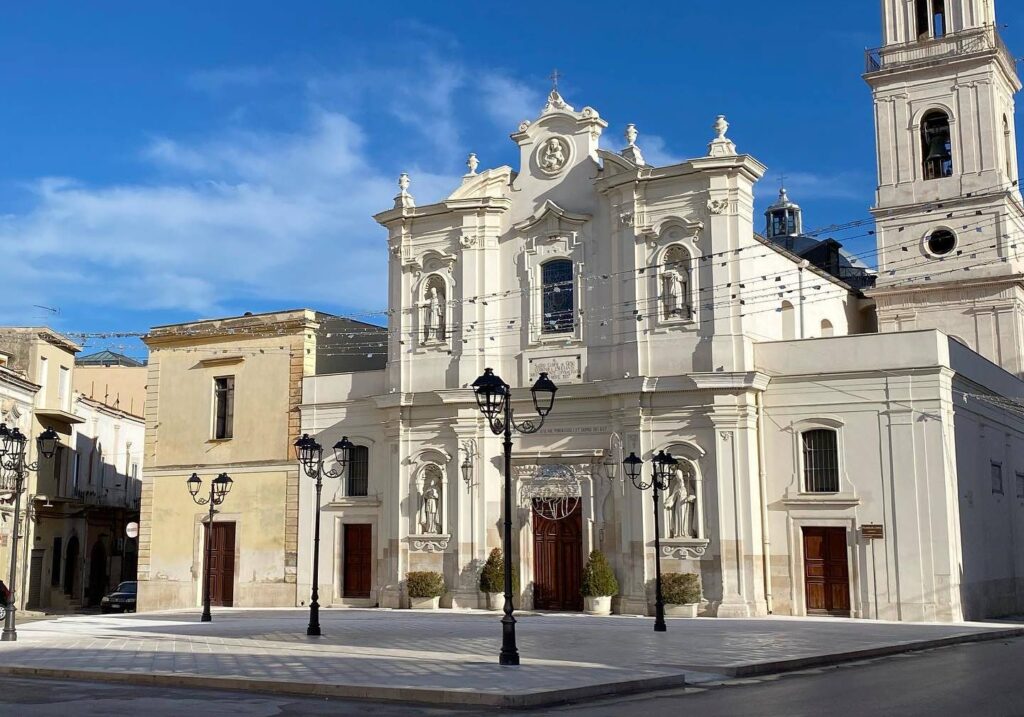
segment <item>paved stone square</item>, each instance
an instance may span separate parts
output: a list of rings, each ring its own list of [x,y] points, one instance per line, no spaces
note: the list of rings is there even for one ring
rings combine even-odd
[[[199,623],[199,612],[171,612],[121,616],[76,616],[29,623],[20,628],[18,643],[0,643],[0,672],[128,680],[158,684],[172,684],[454,704],[526,705],[634,689],[678,685],[706,674],[748,674],[869,655],[872,651],[900,651],[944,641],[965,641],[1009,634],[1007,625],[979,624],[946,625],[889,623],[859,620],[775,618],[757,619],[670,619],[668,633],[653,633],[651,619],[625,616],[596,617],[573,614],[523,614],[518,618],[518,640],[523,663],[519,668],[502,668],[497,663],[501,634],[498,614],[480,611],[323,610],[321,615],[324,637],[306,637],[307,611],[219,609],[212,623]]]

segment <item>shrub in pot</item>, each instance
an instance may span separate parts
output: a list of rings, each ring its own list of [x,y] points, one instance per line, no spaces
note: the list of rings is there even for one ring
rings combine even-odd
[[[411,609],[437,609],[440,597],[447,591],[443,575],[439,572],[429,571],[412,571],[407,574],[407,589],[410,600]]]
[[[504,570],[503,551],[499,548],[493,548],[488,558],[484,565],[480,575],[480,590],[488,595],[488,607],[493,610],[502,610],[504,605]],[[514,563],[512,569],[512,591],[514,599],[519,592],[520,586],[518,568]]]
[[[598,550],[593,550],[590,555],[583,572],[581,587],[581,592],[585,599],[585,613],[596,615],[608,615],[611,611],[611,596],[618,594],[619,586],[613,570],[604,555]]]
[[[673,617],[696,617],[702,594],[699,575],[692,573],[667,573],[662,576],[662,592],[665,604],[665,615]]]

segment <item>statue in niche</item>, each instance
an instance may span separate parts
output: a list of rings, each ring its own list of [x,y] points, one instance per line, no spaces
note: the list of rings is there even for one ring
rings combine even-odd
[[[689,312],[687,303],[688,283],[685,272],[675,269],[668,269],[662,273],[662,300],[665,318],[689,317]]]
[[[683,467],[678,467],[670,481],[665,500],[665,506],[668,513],[667,529],[669,538],[697,538],[695,514],[697,496],[690,492],[688,486],[688,478],[692,478],[692,473],[688,470],[684,471]]]
[[[560,170],[566,163],[566,148],[561,140],[555,136],[545,142],[541,155],[541,167],[546,171],[552,172]]]
[[[441,499],[441,482],[435,468],[429,468],[421,494],[421,512],[420,527],[424,535],[435,535],[441,533],[440,507]]]
[[[424,339],[441,341],[445,340],[446,321],[445,297],[434,282],[429,282],[427,290],[426,303],[424,307]]]

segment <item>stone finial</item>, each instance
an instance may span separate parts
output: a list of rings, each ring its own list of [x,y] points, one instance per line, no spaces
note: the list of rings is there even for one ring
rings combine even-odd
[[[640,149],[636,144],[638,133],[635,124],[631,123],[627,125],[624,135],[627,142],[627,147],[619,154],[637,166],[644,166],[645,162]]]
[[[715,157],[734,156],[737,154],[735,144],[727,138],[726,134],[730,125],[724,115],[719,115],[712,127],[716,131],[716,136],[709,145],[708,150],[708,156]]]
[[[400,193],[395,198],[395,208],[410,208],[415,207],[414,198],[409,194],[408,189],[410,185],[410,180],[408,174],[403,171],[398,180],[398,185],[400,189]]]
[[[716,130],[716,139],[721,140],[726,139],[726,134],[730,125],[729,124],[724,115],[718,115],[712,129]]]
[[[475,153],[469,153],[466,163],[469,171],[468,172],[469,175],[477,175],[477,168],[479,164],[479,161]]]

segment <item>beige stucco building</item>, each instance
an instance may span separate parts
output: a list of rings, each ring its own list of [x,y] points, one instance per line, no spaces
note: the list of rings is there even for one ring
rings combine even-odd
[[[297,559],[299,474],[291,446],[299,433],[301,379],[332,367],[359,368],[368,360],[364,354],[351,355],[344,345],[357,333],[361,343],[371,336],[381,341],[382,329],[308,310],[295,310],[157,327],[145,339],[149,350],[146,415],[146,453],[139,552],[139,609],[194,606],[200,602],[206,508],[195,504],[186,489],[186,479],[196,471],[206,484],[223,471],[234,479],[233,489],[215,518],[213,537],[218,569],[212,598],[214,604],[246,606],[287,606],[296,604],[295,580]]]
[[[140,417],[75,392],[75,357],[81,348],[65,336],[46,328],[0,328],[0,350],[7,356],[5,371],[36,387],[31,403],[15,402],[6,408],[0,420],[19,427],[28,438],[26,464],[38,463],[38,470],[27,472],[21,515],[23,539],[19,542],[17,598],[20,609],[59,610],[99,604],[100,597],[120,581],[135,578],[135,544],[125,533],[126,524],[138,518],[144,422]],[[35,439],[45,428],[53,428],[62,440],[52,460],[37,457]],[[9,554],[0,566],[6,579],[9,568]],[[4,529],[10,531],[11,522],[8,515]]]

